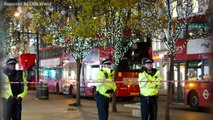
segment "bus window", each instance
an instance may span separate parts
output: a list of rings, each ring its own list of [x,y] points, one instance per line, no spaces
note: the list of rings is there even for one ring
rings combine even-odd
[[[188,26],[189,31],[188,32],[189,36],[194,36],[192,37],[199,36],[206,34],[207,29],[206,31],[207,28],[205,24],[201,23],[190,23]]]
[[[91,66],[91,71],[92,75],[91,73],[91,77],[92,81],[94,79],[96,79],[96,74],[99,70],[99,65],[95,65]]]
[[[150,57],[149,50],[149,46],[150,48],[149,42],[140,42],[134,45],[132,46],[134,47],[129,48],[129,49],[124,55],[124,57],[120,62],[118,66],[118,71],[123,72],[131,72],[129,71],[139,72],[141,71],[142,63],[142,59],[145,58]]]
[[[49,73],[50,78],[52,79],[56,79],[56,71],[55,70],[51,70]]]
[[[197,73],[195,69],[191,68],[188,69],[188,75],[187,73],[188,79],[189,80],[197,80]]]

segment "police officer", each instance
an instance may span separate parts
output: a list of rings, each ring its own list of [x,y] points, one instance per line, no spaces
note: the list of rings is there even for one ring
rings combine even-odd
[[[6,68],[3,72],[2,79],[3,82],[1,90],[2,91],[1,95],[2,93],[1,99],[2,97],[3,111],[3,120],[21,120],[21,116],[22,102],[23,97],[27,94],[27,83],[26,78],[23,72],[23,71],[18,70],[20,71],[15,70],[15,66],[17,62],[18,61],[14,58],[11,58],[6,61]]]
[[[102,61],[102,67],[99,71],[96,76],[97,83],[96,84],[96,96],[95,94],[96,100],[99,120],[107,120],[108,118],[109,105],[109,101],[116,89],[116,85],[113,80],[113,71],[109,68],[111,68],[111,61],[109,59],[105,59],[107,60]]]
[[[160,80],[162,80],[162,76],[161,78],[160,73],[157,69],[153,68],[153,62],[155,61],[150,58],[146,58],[144,62],[145,62],[145,67],[141,73],[139,73],[139,77],[138,79],[140,90],[140,94],[141,112],[142,120],[157,120],[157,107],[158,107],[157,103],[158,87],[159,87],[161,83]]]

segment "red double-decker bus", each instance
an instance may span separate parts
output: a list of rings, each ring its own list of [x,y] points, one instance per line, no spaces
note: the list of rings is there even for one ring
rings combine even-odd
[[[193,39],[188,42],[186,47],[182,48],[182,51],[176,57],[175,64],[174,69],[175,67],[175,72],[176,80],[181,80],[181,82],[177,82],[183,87],[183,99],[185,104],[190,106],[192,110],[199,110],[200,107],[209,107],[212,102],[213,98],[212,94],[213,88],[213,83],[211,75],[212,73],[212,69],[211,65],[212,59],[212,49],[213,44],[210,40],[203,38],[199,38],[197,39]],[[178,44],[182,41],[186,41],[186,39],[182,39],[176,44]],[[185,82],[182,81],[183,79]]]
[[[36,58],[36,54],[28,53],[23,53],[25,54],[20,54],[19,57],[19,67],[20,67],[19,69],[23,70],[26,76],[28,83],[29,81],[28,85],[28,89],[35,89],[36,87],[36,83],[35,85],[36,79],[36,73],[35,75],[36,67],[35,62]]]
[[[212,38],[208,37],[198,37],[201,36],[206,36],[207,34],[207,25],[206,16],[204,15],[198,15],[200,16],[195,16],[191,18],[191,21],[182,32],[182,38],[178,40],[176,44],[176,48],[178,51],[178,53],[175,58],[174,71],[175,80],[181,80],[181,82],[177,82],[175,85],[177,88],[177,92],[180,91],[184,93],[182,95],[185,105],[190,105],[191,109],[194,110],[199,110],[199,108],[204,107],[209,107],[212,103],[213,98],[212,94],[213,88],[213,83],[211,75],[212,75],[212,55],[213,45]],[[184,36],[188,36],[190,35],[195,39],[193,39],[187,40],[189,39]],[[185,45],[183,44],[188,43]]]
[[[42,82],[46,83],[48,84],[48,88],[49,92],[56,93],[62,93],[62,85],[61,87],[62,76],[63,66],[62,68],[63,53],[63,49],[60,47],[51,47],[47,48],[44,48],[39,50],[39,55],[40,61],[39,66],[40,64],[39,75],[39,81]]]
[[[142,58],[151,57],[151,52],[150,43],[146,42],[140,42],[136,44],[135,44],[125,53],[124,57],[120,62],[118,68],[118,74],[117,85],[116,96],[128,99],[132,99],[137,96],[139,95],[139,88],[137,80],[138,79],[138,75],[141,70],[142,60]],[[95,86],[96,82],[95,78],[96,74],[99,70],[101,67],[101,61],[107,58],[112,59],[112,52],[113,52],[111,47],[102,47],[100,48],[95,48],[90,51],[89,52],[87,56],[83,61],[82,65],[80,89],[80,95],[83,96],[94,97],[94,93],[96,89]],[[76,95],[76,76],[77,78],[76,72],[77,68],[76,67],[76,63],[73,57],[72,58],[72,53],[64,55],[64,59],[63,84],[63,93],[65,94],[69,94],[72,96]]]

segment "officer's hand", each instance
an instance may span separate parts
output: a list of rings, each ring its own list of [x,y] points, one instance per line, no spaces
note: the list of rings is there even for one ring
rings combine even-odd
[[[109,96],[109,98],[112,98],[113,97],[113,93],[110,93]]]
[[[156,85],[155,88],[158,89],[161,87],[158,85]]]
[[[11,96],[10,95],[8,99],[9,101],[15,99]]]
[[[16,97],[17,100],[22,100],[22,98],[20,97]]]

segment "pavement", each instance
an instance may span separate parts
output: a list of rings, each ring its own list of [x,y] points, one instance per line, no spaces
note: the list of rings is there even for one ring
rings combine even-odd
[[[69,96],[65,95],[49,94],[49,99],[45,100],[39,100],[36,96],[36,91],[32,91],[34,90],[28,92],[27,96],[23,99],[22,106],[22,120],[49,120],[47,119],[56,120],[98,120],[98,116],[97,112],[96,103],[94,99],[90,98],[82,98],[81,100],[81,104],[83,105],[76,107],[72,107],[68,106],[68,104],[75,103],[76,99],[74,98],[70,98]],[[109,115],[109,119],[107,120],[139,120],[142,118],[132,116],[132,109],[124,106],[126,104],[131,104],[138,103],[140,98],[136,98],[132,101],[121,101],[117,102],[117,111],[119,112],[112,112],[111,103],[110,104]],[[160,93],[166,93],[161,91]]]
[[[22,113],[22,120],[50,120],[48,119],[55,120],[98,120],[98,116],[97,112],[96,103],[94,99],[90,98],[81,98],[81,103],[82,105],[77,107],[73,106],[72,107],[68,106],[68,104],[75,103],[76,99],[74,98],[70,98],[69,96],[65,95],[49,94],[49,99],[45,100],[38,100],[40,99],[36,98],[36,94],[35,91],[29,91],[28,95],[23,99],[22,108],[23,106]],[[201,113],[193,112],[189,111],[189,107],[187,107],[178,105],[176,106],[172,106],[171,109],[172,107],[170,114],[170,120],[198,120],[203,119],[208,120],[212,120],[210,114],[206,113]],[[132,116],[132,109],[128,107],[125,107],[125,104],[131,104],[138,103],[140,98],[136,98],[132,101],[118,101],[117,104],[117,108],[118,112],[112,112],[111,106],[110,102],[109,116],[108,120],[141,120],[141,118],[139,117]],[[159,105],[158,114],[158,120],[165,120],[165,98],[166,98],[165,94],[160,94],[160,96],[158,100]],[[161,91],[160,93],[165,93]]]
[[[35,92],[34,91],[30,91],[26,97],[24,98],[22,108],[22,120],[50,120],[48,119],[55,120],[98,120],[98,116],[97,112],[96,103],[92,98],[82,98],[81,100],[81,104],[83,105],[76,107],[72,107],[68,106],[68,104],[75,103],[76,99],[74,98],[69,98],[69,97],[65,95],[49,94],[49,99],[47,100],[39,100],[36,96]],[[132,115],[132,111],[130,108],[124,107],[125,102],[120,102],[117,104],[117,108],[118,112],[114,113],[111,108],[111,104],[110,102],[109,116],[109,120],[140,120],[140,118],[138,117],[133,117]],[[136,102],[138,100],[131,102],[132,103]]]

